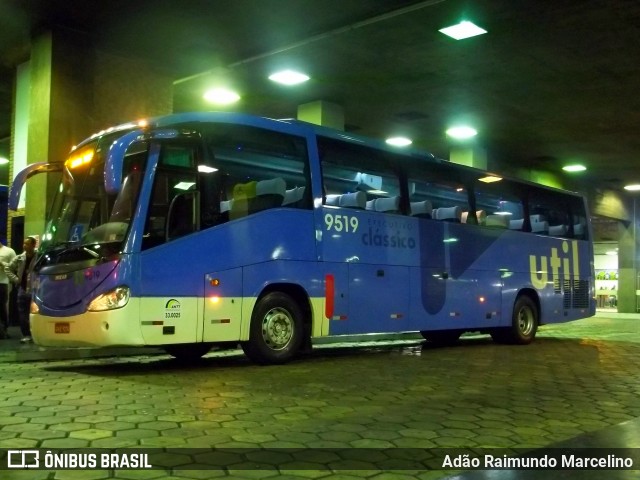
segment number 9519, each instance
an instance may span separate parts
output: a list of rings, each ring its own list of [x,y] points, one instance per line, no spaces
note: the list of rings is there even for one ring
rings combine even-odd
[[[345,215],[326,213],[324,219],[327,231],[333,230],[337,232],[355,233],[358,228],[359,222],[357,217]]]

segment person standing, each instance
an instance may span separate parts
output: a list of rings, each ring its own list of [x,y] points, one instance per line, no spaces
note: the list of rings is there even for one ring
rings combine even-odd
[[[29,319],[31,299],[31,273],[36,262],[36,239],[33,237],[28,237],[24,240],[23,247],[23,252],[12,260],[4,269],[6,274],[13,284],[18,286],[17,305],[20,326],[23,337],[21,343],[27,343],[32,341],[31,336]]]
[[[8,338],[8,328],[9,324],[8,319],[8,311],[7,306],[9,295],[9,279],[4,270],[4,268],[0,268],[0,339]],[[14,260],[16,256],[15,251],[11,248],[4,245],[0,242],[0,266],[4,267]]]

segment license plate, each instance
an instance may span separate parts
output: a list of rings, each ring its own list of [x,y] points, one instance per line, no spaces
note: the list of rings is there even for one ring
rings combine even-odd
[[[56,334],[66,334],[70,333],[70,323],[66,322],[56,322],[55,325],[54,330]]]

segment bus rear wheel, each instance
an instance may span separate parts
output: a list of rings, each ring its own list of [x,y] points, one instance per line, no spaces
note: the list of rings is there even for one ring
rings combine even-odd
[[[491,333],[493,340],[499,343],[518,344],[523,345],[531,343],[535,337],[539,323],[539,314],[538,309],[534,301],[528,295],[522,295],[517,298],[514,307],[512,317],[512,324],[510,327],[494,329]]]
[[[249,341],[241,343],[243,351],[252,361],[261,364],[280,364],[285,363],[292,359],[299,351],[303,342],[303,331],[302,312],[297,302],[288,295],[281,292],[272,292],[259,299],[254,309],[251,320]]]
[[[181,361],[193,361],[198,359],[210,351],[212,345],[208,343],[193,343],[191,344],[183,344],[167,345],[163,347],[166,352]]]
[[[448,346],[453,345],[457,343],[462,333],[462,330],[436,330],[432,331],[420,331],[421,335],[429,342],[441,346]]]

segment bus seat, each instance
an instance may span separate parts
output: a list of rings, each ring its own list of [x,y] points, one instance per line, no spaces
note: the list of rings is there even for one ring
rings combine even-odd
[[[220,201],[220,214],[230,211],[232,206],[233,200],[229,200],[225,201]]]
[[[485,225],[490,227],[507,228],[508,226],[508,218],[504,215],[499,215],[491,214],[486,216],[486,221]]]
[[[552,226],[549,226],[549,230],[548,231],[549,235],[554,236],[558,236],[562,237],[567,235],[568,230],[568,226],[566,225],[556,225]]]
[[[226,201],[220,201],[220,206],[219,215],[217,223],[222,223],[227,222],[230,218],[230,213],[232,209],[233,200],[228,200]]]
[[[365,209],[371,211],[375,211],[375,203],[377,199],[373,199],[366,202],[366,204]]]
[[[229,218],[233,220],[248,215],[250,211],[249,201],[256,196],[256,188],[258,182],[254,181],[236,184],[233,188],[232,194],[233,196],[231,204],[230,202]]]
[[[286,188],[286,183],[284,179],[280,177],[257,182],[255,190],[256,194],[254,198],[250,200],[250,206],[249,211],[252,213],[280,206],[282,205],[285,196]]]
[[[535,215],[530,215],[530,220],[531,224],[542,222],[546,221],[546,217],[544,215],[538,214],[533,214]]]
[[[233,198],[237,200],[246,200],[255,197],[256,193],[257,181],[251,181],[249,182],[236,184],[233,189]]]
[[[325,204],[331,206],[339,206],[339,200],[341,196],[342,195],[336,194],[328,194],[330,195],[326,195]]]
[[[295,208],[299,206],[303,198],[305,190],[305,186],[301,187],[295,187],[291,189],[285,191],[284,199],[281,205]]]
[[[365,209],[366,205],[366,193],[362,191],[357,192],[342,194],[339,199],[339,206],[341,207],[352,208]]]
[[[422,218],[432,218],[432,214],[433,210],[432,203],[428,200],[424,200],[426,201],[412,202],[410,204],[410,212],[411,216]]]
[[[531,226],[531,230],[533,233],[542,234],[548,234],[549,232],[549,225],[547,221],[540,221],[533,223],[532,221]]]
[[[477,224],[482,225],[484,225],[486,221],[486,212],[483,210],[477,210],[476,213]],[[468,216],[469,212],[466,211],[461,213],[461,220],[460,218],[461,223],[468,223]]]
[[[442,220],[459,223],[461,219],[461,208],[458,206],[454,206],[452,207],[442,207],[435,210],[435,219]]]
[[[509,221],[509,226],[507,227],[511,230],[516,230],[523,231],[524,219],[515,219]]]
[[[573,233],[573,237],[577,239],[583,239],[585,235],[585,228],[584,224],[580,223],[576,224],[574,224]]]
[[[384,198],[380,198],[373,200],[374,204],[373,205],[375,211],[380,212],[394,213],[398,213],[400,209],[400,196],[393,196],[395,197]]]

